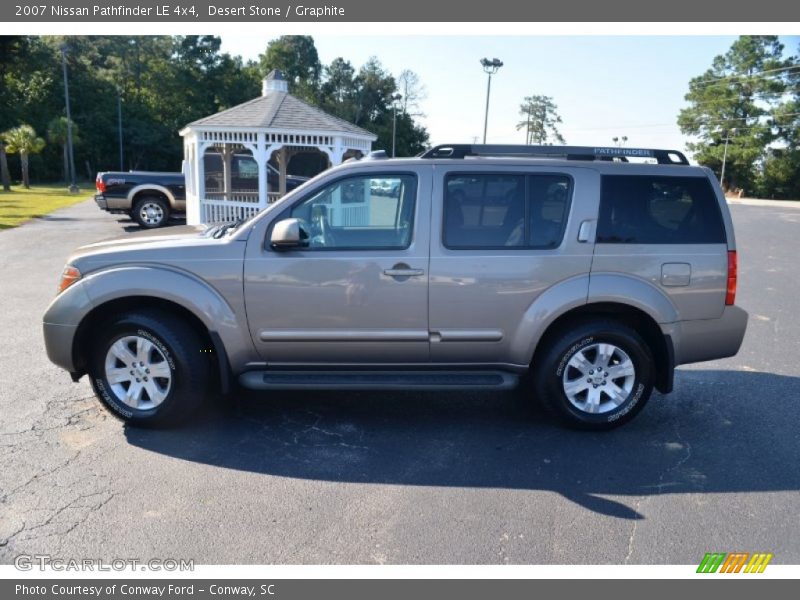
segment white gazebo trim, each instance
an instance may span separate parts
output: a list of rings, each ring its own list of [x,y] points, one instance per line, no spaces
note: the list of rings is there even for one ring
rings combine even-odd
[[[192,224],[234,220],[252,216],[285,193],[288,163],[293,153],[311,150],[316,150],[326,155],[330,166],[339,165],[347,153],[368,154],[377,136],[307,104],[289,95],[287,83],[279,71],[273,71],[264,81],[262,97],[187,125],[180,133],[184,140],[184,171],[186,179],[187,223]],[[236,191],[232,187],[231,161],[236,148],[249,150],[258,167],[258,192]],[[221,192],[206,191],[205,154],[209,148],[219,148],[223,163],[223,188]],[[280,172],[278,189],[269,190],[267,163],[276,152]],[[317,127],[304,127],[297,123],[318,123]],[[286,121],[295,125],[286,127]]]

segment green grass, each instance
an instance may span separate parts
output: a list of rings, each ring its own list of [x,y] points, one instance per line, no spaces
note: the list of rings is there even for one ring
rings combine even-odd
[[[70,194],[64,184],[33,185],[28,191],[21,186],[12,186],[10,192],[3,191],[0,185],[0,230],[11,228],[19,225],[31,219],[43,216],[55,210],[86,200],[95,191],[86,184],[81,186],[81,191],[77,194]]]

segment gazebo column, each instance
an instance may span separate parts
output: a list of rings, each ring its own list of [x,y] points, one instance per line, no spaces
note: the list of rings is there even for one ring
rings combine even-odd
[[[287,191],[287,182],[288,164],[291,159],[297,152],[297,150],[283,146],[278,153],[277,159],[279,167],[279,192],[281,197],[285,195]]]
[[[194,167],[193,171],[194,183],[193,198],[187,197],[186,209],[187,223],[191,225],[195,225],[205,222],[203,211],[206,190],[205,189],[205,164],[204,155],[208,144],[195,138],[192,142],[194,145]]]
[[[288,152],[286,147],[282,147],[278,153],[277,160],[279,167],[279,187],[278,191],[281,197],[286,194],[286,180],[288,157],[287,159]]]
[[[270,147],[266,142],[266,135],[263,133],[258,133],[256,147],[252,150],[253,156],[258,168],[258,175],[259,209],[263,209],[267,206],[269,201],[268,192],[268,174],[267,165],[270,155]]]
[[[227,143],[223,145],[222,153],[223,163],[223,196],[224,200],[230,200],[230,196],[232,191],[232,162],[233,150],[231,146]]]

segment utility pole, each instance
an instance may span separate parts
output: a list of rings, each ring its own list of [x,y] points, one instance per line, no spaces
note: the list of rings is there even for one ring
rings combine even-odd
[[[730,131],[726,132],[726,136],[725,141],[723,158],[721,170],[720,181],[720,185],[724,192],[724,180],[726,165],[728,145],[730,138],[730,134],[736,135],[737,130],[735,128]]]
[[[122,118],[121,95],[121,90],[119,86],[116,87],[117,93],[118,123],[119,152],[119,159],[120,171],[124,171],[123,139]]]
[[[68,155],[70,184],[68,189],[70,193],[78,193],[79,189],[76,182],[73,147],[72,126],[67,72],[66,59],[67,45],[63,43],[60,47],[62,61],[62,65],[64,85],[65,103],[67,121]]]
[[[496,58],[490,60],[486,58],[482,58],[480,62],[484,71],[488,76],[486,101],[485,112],[485,117],[483,139],[483,143],[486,144],[488,121],[488,115],[490,95],[492,75],[496,74],[503,65],[503,62]]]
[[[392,141],[392,159],[396,156],[395,150],[396,146],[396,120],[398,104],[402,98],[401,94],[398,93],[392,96],[391,95],[393,110],[393,118]]]

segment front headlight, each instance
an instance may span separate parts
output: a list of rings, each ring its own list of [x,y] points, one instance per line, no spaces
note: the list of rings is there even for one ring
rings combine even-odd
[[[68,264],[63,269],[58,287],[57,295],[64,291],[74,283],[81,279],[82,275],[76,267]]]

